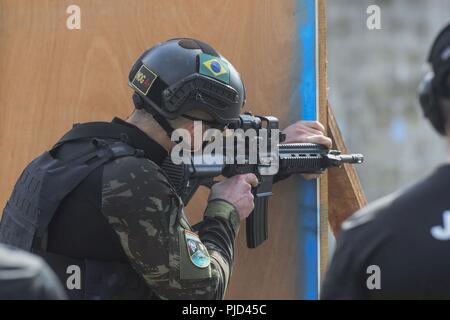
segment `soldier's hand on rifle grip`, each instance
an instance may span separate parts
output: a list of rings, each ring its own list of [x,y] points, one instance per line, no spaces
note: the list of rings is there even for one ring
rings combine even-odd
[[[320,122],[316,121],[299,121],[289,126],[282,131],[286,135],[286,139],[282,142],[285,144],[294,143],[311,143],[320,144],[330,149],[332,146],[332,141],[329,137],[325,136],[326,130],[324,126]],[[303,174],[302,177],[308,180],[315,179],[320,177],[320,175],[314,174]]]
[[[212,186],[209,201],[217,199],[225,200],[233,205],[237,210],[241,220],[245,220],[252,211],[254,207],[254,197],[252,193],[252,187],[256,187],[258,184],[258,180],[255,174],[250,173],[248,174],[237,175],[223,180],[217,183]]]

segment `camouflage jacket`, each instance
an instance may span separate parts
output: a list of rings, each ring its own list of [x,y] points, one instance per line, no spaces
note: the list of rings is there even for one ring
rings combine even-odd
[[[230,277],[234,256],[234,243],[239,227],[239,215],[231,204],[221,200],[209,202],[204,216],[204,220],[198,235],[193,232],[183,210],[183,204],[161,169],[153,162],[146,158],[124,157],[109,163],[103,168],[101,211],[118,236],[122,247],[133,267],[145,280],[157,296],[163,299],[223,299]]]

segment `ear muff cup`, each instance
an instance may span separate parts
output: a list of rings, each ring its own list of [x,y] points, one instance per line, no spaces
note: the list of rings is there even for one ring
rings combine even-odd
[[[419,101],[423,112],[425,117],[430,121],[432,125],[439,134],[444,136],[446,134],[445,127],[445,123],[443,113],[438,101],[437,100],[434,91],[434,87],[433,83],[435,78],[433,72],[429,71],[424,77],[421,82],[419,86],[418,91]]]
[[[447,89],[443,89],[443,84],[450,68],[450,60],[446,60],[442,58],[442,55],[449,46],[449,40],[450,24],[442,29],[433,42],[427,60],[431,69],[424,76],[419,86],[418,91],[419,101],[425,117],[429,119],[432,125],[440,135],[446,135],[446,120],[440,102],[440,98],[446,96]]]

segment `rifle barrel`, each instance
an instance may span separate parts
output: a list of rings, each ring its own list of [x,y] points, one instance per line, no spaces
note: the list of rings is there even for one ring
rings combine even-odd
[[[364,156],[361,154],[351,154],[347,155],[340,155],[342,163],[356,164],[360,164],[363,163],[364,159]]]

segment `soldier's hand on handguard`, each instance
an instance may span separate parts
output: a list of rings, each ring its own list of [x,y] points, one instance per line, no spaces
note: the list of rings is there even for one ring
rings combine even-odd
[[[211,189],[209,200],[222,199],[232,204],[237,210],[241,220],[244,220],[252,211],[254,207],[254,197],[252,193],[252,187],[256,187],[258,184],[258,179],[254,174],[250,173],[248,174],[237,175],[215,184]]]
[[[293,143],[311,143],[320,144],[330,149],[332,146],[332,140],[328,137],[324,135],[326,131],[324,126],[320,122],[316,121],[299,121],[284,129],[282,132],[286,135],[286,139],[282,142],[286,144]],[[303,174],[302,177],[308,180],[315,179],[321,176],[320,175],[314,174]]]

